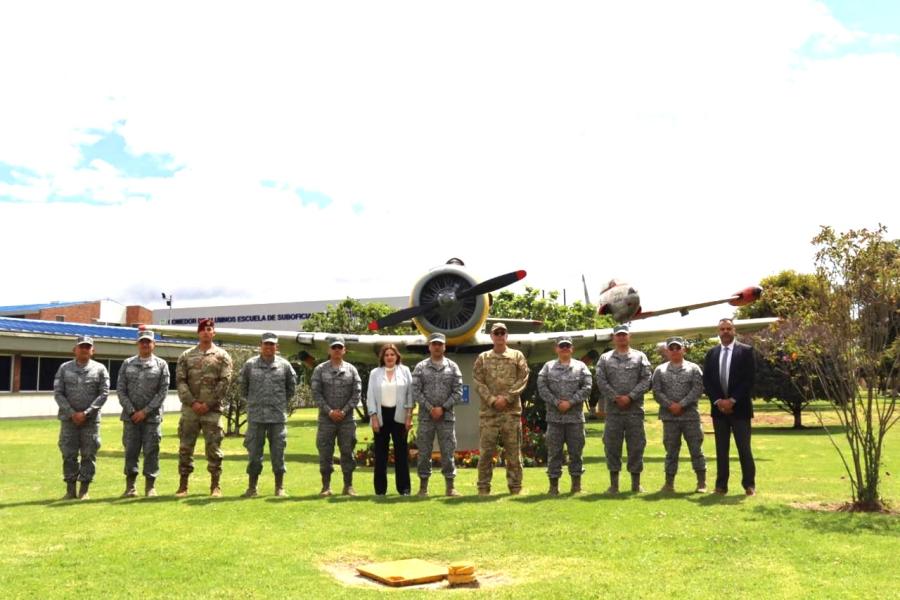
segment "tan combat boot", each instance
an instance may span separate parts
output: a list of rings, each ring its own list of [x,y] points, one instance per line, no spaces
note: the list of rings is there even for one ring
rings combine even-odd
[[[123,498],[136,497],[137,493],[135,486],[137,475],[126,475],[126,486],[125,490],[122,495]]]
[[[78,500],[89,500],[89,491],[90,482],[82,481],[80,487],[78,495]]]
[[[60,500],[72,500],[77,498],[76,488],[76,484],[75,480],[70,482],[66,482],[66,486],[67,490],[65,495]]]
[[[446,486],[446,491],[445,495],[449,497],[457,497],[461,496],[460,492],[456,490],[454,480],[453,478],[445,478]]]
[[[179,487],[175,493],[175,497],[180,498],[187,497],[188,493],[189,474],[180,474],[180,480]]]
[[[555,496],[559,496],[559,478],[549,478],[549,484],[548,495]]]
[[[420,486],[419,490],[417,494],[418,497],[428,497],[428,478],[420,478]]]
[[[274,492],[276,497],[286,497],[287,495],[284,489],[284,473],[275,473],[275,488]]]
[[[581,493],[582,489],[581,484],[581,475],[573,475],[571,483],[571,494],[577,494]]]
[[[145,479],[145,497],[157,497],[157,492],[155,488],[155,483],[156,477],[146,476]]]
[[[257,488],[259,475],[250,475],[247,490],[243,493],[242,498],[254,498],[258,496],[258,490]]]
[[[210,493],[210,497],[218,498],[222,496],[220,485],[220,474],[211,474]]]

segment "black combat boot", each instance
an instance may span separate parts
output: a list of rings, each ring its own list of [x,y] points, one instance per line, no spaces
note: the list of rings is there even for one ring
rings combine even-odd
[[[275,493],[274,491],[276,497],[286,497],[287,495],[284,489],[284,472],[279,473],[275,473]]]
[[[125,490],[122,495],[123,498],[136,497],[137,493],[135,488],[135,484],[137,475],[133,474],[126,475],[126,486]]]
[[[78,496],[78,500],[89,500],[89,491],[90,482],[82,481],[80,485]]]
[[[705,470],[696,472],[697,482],[697,486],[695,491],[698,493],[707,493],[708,490],[706,480],[706,471]]]
[[[458,497],[462,495],[456,490],[454,480],[453,478],[445,478],[446,488],[446,496],[451,497]]]
[[[331,477],[331,473],[321,473],[322,484],[322,488],[319,495],[324,497],[327,496],[331,496],[332,492],[330,486]]]
[[[180,474],[180,480],[179,487],[175,493],[175,497],[182,498],[187,496],[188,492],[189,474]]]
[[[571,479],[572,479],[571,484],[571,494],[577,494],[582,491],[581,484],[581,475],[573,475]]]
[[[344,486],[342,492],[343,495],[352,496],[357,496],[352,484],[352,473],[343,473]]]
[[[631,491],[634,493],[641,493],[645,491],[643,487],[642,487],[640,483],[641,477],[641,473],[631,473]]]
[[[549,484],[548,495],[555,496],[559,496],[559,478],[549,478]]]
[[[259,475],[250,475],[247,489],[241,497],[248,498],[253,498],[258,496],[258,492],[257,488]]]
[[[608,494],[619,494],[619,471],[609,471],[610,481],[610,485],[606,492]]]
[[[420,487],[417,496],[422,497],[428,497],[428,484],[429,478],[420,478]]]
[[[66,485],[67,490],[65,495],[61,499],[66,500],[77,499],[76,486],[76,482],[74,481],[68,482],[67,480]]]
[[[155,497],[158,495],[156,490],[155,485],[156,478],[151,476],[145,476],[145,497]]]
[[[220,474],[211,474],[210,492],[210,496],[218,498],[222,496],[220,485]]]
[[[659,492],[666,493],[671,493],[675,492],[674,482],[675,480],[675,474],[666,474],[665,479],[665,483]]]

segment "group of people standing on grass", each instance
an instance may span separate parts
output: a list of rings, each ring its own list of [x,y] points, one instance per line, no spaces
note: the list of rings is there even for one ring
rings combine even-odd
[[[682,437],[688,445],[699,492],[706,492],[706,468],[697,403],[704,390],[711,400],[717,459],[716,493],[727,493],[729,445],[732,434],[737,444],[745,493],[755,495],[755,468],[750,446],[751,392],[755,368],[752,349],[735,341],[732,320],[723,318],[718,327],[721,344],[708,351],[703,368],[684,359],[685,341],[677,336],[666,340],[669,359],[651,375],[648,357],[631,347],[628,325],[617,326],[613,332],[614,349],[600,356],[595,378],[605,403],[606,421],[603,439],[610,479],[608,493],[618,494],[624,444],[632,492],[640,492],[645,445],[643,396],[651,387],[660,408],[666,454],[664,491],[673,491]],[[409,370],[396,346],[388,343],[379,350],[379,366],[370,373],[366,402],[375,441],[375,495],[386,495],[390,443],[394,444],[396,489],[402,496],[411,494],[407,439],[414,412],[418,412],[417,431],[419,496],[428,496],[432,468],[431,448],[437,438],[446,496],[458,496],[455,461],[456,441],[454,408],[462,397],[462,374],[457,364],[445,356],[446,338],[441,332],[428,336],[429,356]],[[501,445],[510,495],[522,493],[522,395],[530,372],[523,353],[507,345],[507,326],[494,322],[490,333],[493,347],[476,357],[472,375],[481,400],[477,494],[490,495],[495,455]],[[222,438],[221,411],[233,371],[230,355],[214,344],[215,324],[210,318],[198,322],[198,344],[179,356],[176,372],[178,394],[182,404],[179,426],[179,484],[175,496],[187,496],[197,438],[203,433],[212,497],[221,496]],[[60,366],[53,386],[61,423],[59,439],[67,499],[88,498],[100,442],[100,410],[110,390],[107,368],[93,360],[93,339],[83,335],[76,340],[74,359]],[[245,362],[239,374],[241,394],[246,400],[248,420],[244,443],[248,453],[248,485],[243,497],[257,497],[265,440],[269,442],[276,497],[286,495],[284,485],[288,406],[298,380],[289,362],[278,355],[278,335],[264,333],[258,355]],[[154,355],[154,333],[142,330],[137,339],[138,354],[122,363],[118,383],[125,454],[125,497],[135,497],[140,453],[144,453],[145,496],[156,496],[163,403],[169,388],[169,365]],[[544,364],[538,376],[538,392],[547,406],[548,494],[558,495],[565,447],[568,452],[572,494],[582,491],[585,406],[593,379],[587,365],[573,357],[573,340],[563,337],[555,343],[557,358]],[[318,408],[316,440],[321,474],[321,496],[330,496],[334,446],[338,445],[344,495],[354,496],[356,425],[353,414],[361,398],[361,381],[357,368],[344,360],[345,342],[339,336],[330,341],[328,360],[315,367],[311,380],[312,395]]]

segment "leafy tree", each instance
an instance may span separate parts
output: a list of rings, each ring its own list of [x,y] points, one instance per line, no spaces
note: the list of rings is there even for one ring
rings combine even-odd
[[[740,319],[775,317],[784,318],[796,317],[807,318],[815,311],[817,294],[820,286],[820,279],[814,274],[798,273],[792,270],[786,270],[765,278],[759,283],[764,290],[763,296],[757,301],[745,306],[739,307],[735,316]]]
[[[880,488],[883,447],[886,434],[900,419],[897,409],[898,392],[897,373],[900,366],[896,338],[900,316],[900,243],[885,240],[886,227],[881,225],[873,231],[862,229],[838,234],[830,227],[823,227],[812,243],[817,247],[816,272],[822,283],[816,294],[816,319],[804,328],[798,328],[798,342],[811,349],[810,358],[806,363],[810,376],[818,379],[824,394],[834,405],[844,429],[849,448],[846,453],[831,439],[843,462],[851,484],[852,508],[860,510],[878,510],[882,508]],[[887,395],[879,394],[879,381],[889,382],[883,385]]]

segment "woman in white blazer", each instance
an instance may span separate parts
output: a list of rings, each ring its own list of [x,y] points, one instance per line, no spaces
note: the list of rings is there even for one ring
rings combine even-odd
[[[407,435],[410,428],[413,405],[412,396],[412,378],[410,370],[402,364],[402,357],[394,344],[386,344],[379,353],[379,367],[370,372],[367,393],[367,408],[374,434],[375,452],[374,485],[376,495],[383,496],[387,491],[387,469],[389,453],[389,442],[393,439],[395,459],[395,484],[399,495],[410,495],[410,483]]]

